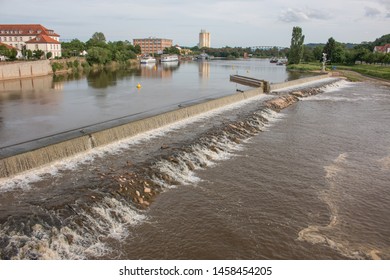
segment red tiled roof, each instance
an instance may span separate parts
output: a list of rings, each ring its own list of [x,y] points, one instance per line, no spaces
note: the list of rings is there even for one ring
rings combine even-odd
[[[387,45],[379,46],[375,46],[375,49],[380,52],[384,52],[388,49],[390,48],[390,44],[385,44]]]
[[[61,43],[54,39],[49,36],[41,34],[36,37],[26,42],[26,44],[29,43],[36,43],[34,44],[44,43],[59,44]]]
[[[36,36],[40,34],[42,34],[52,36],[59,37],[59,35],[53,32],[55,31],[48,29],[43,26],[39,24],[0,24],[0,36],[13,36],[11,35],[18,36],[16,35],[23,36]]]

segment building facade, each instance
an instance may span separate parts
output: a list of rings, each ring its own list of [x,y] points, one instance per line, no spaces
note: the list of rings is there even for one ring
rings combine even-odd
[[[390,44],[387,44],[383,46],[375,46],[374,48],[374,52],[385,53],[390,53]]]
[[[141,48],[141,53],[144,54],[152,54],[156,53],[158,54],[162,54],[164,49],[172,47],[173,42],[171,39],[167,39],[150,37],[149,38],[139,39],[133,39],[133,44],[134,46],[139,45]]]
[[[59,41],[59,35],[52,30],[48,29],[43,26],[39,24],[0,24],[0,42],[15,48],[19,51],[23,49],[29,50],[33,51],[38,49],[44,51],[45,55],[49,52],[53,53],[52,54],[52,58],[57,57],[61,57],[61,45]]]
[[[210,33],[205,30],[201,30],[201,32],[199,34],[199,48],[201,48],[205,47],[210,48],[211,44],[210,43]]]

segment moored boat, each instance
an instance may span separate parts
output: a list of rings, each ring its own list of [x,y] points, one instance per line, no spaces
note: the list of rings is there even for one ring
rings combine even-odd
[[[148,56],[144,56],[146,57],[142,57],[140,61],[141,64],[143,64],[156,63],[156,59],[154,57]]]
[[[178,55],[163,55],[161,58],[161,62],[171,62],[178,61],[179,59]]]

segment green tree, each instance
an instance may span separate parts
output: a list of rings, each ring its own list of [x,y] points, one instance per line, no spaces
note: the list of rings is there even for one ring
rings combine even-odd
[[[306,62],[315,61],[314,53],[312,48],[305,46],[304,45],[303,60],[304,61]]]
[[[32,54],[33,57],[37,59],[41,59],[44,54],[44,51],[37,49],[39,50],[34,50]]]
[[[52,57],[52,52],[49,52],[46,54],[46,58],[49,59]]]
[[[363,46],[359,46],[354,49],[355,54],[354,59],[355,63],[356,61],[360,61],[362,63],[371,51],[366,48],[362,47]]]
[[[163,52],[165,53],[163,54],[175,54],[180,55],[180,50],[177,48],[173,46],[169,47],[171,48],[165,48]]]
[[[313,55],[315,59],[315,61],[321,61],[322,59],[323,49],[323,45],[318,45],[320,46],[316,46],[313,50]]]
[[[96,32],[92,35],[91,39],[96,42],[101,42],[105,43],[106,41],[105,35],[101,32]]]
[[[87,50],[88,54],[86,57],[86,59],[90,65],[95,64],[103,65],[112,60],[112,54],[110,50],[106,48],[96,47],[91,47],[91,48]]]
[[[388,64],[390,64],[390,53],[386,53],[388,54],[385,54],[383,61],[383,63]]]
[[[333,57],[333,62],[338,63],[345,63],[346,60],[345,47],[343,44],[336,42],[336,46],[334,50],[332,55]]]
[[[331,38],[329,38],[326,44],[323,49],[323,53],[326,53],[327,55],[327,60],[331,62],[331,63],[334,62],[334,53],[336,49],[336,41],[335,41],[332,36]]]
[[[83,51],[86,49],[86,44],[77,39],[74,39],[70,42],[65,42],[61,43],[62,55],[64,57],[68,57],[77,56]]]
[[[303,46],[305,36],[303,35],[302,34],[302,28],[298,27],[293,27],[291,42],[290,50],[288,58],[288,63],[291,64],[299,64],[302,59],[304,50],[304,44]]]
[[[100,47],[104,48],[106,45],[106,40],[105,35],[101,32],[95,32],[92,36],[86,43],[87,48],[96,47]]]
[[[31,50],[27,50],[26,53],[27,59],[31,59],[33,56],[33,52]]]

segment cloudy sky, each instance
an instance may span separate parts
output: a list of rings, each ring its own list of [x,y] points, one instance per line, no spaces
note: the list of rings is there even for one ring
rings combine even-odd
[[[83,41],[88,40],[94,32],[103,32],[109,41],[128,40],[152,36],[173,39],[175,45],[193,46],[197,45],[199,31],[204,28],[211,33],[211,47],[234,46],[290,46],[292,27],[297,26],[302,27],[306,43],[326,42],[329,37],[333,37],[338,41],[356,43],[364,41],[372,41],[381,36],[390,33],[390,0],[226,0],[136,0],[69,0],[65,1],[51,0],[0,0],[0,24],[23,23],[39,23],[59,34],[63,40],[77,38]]]

